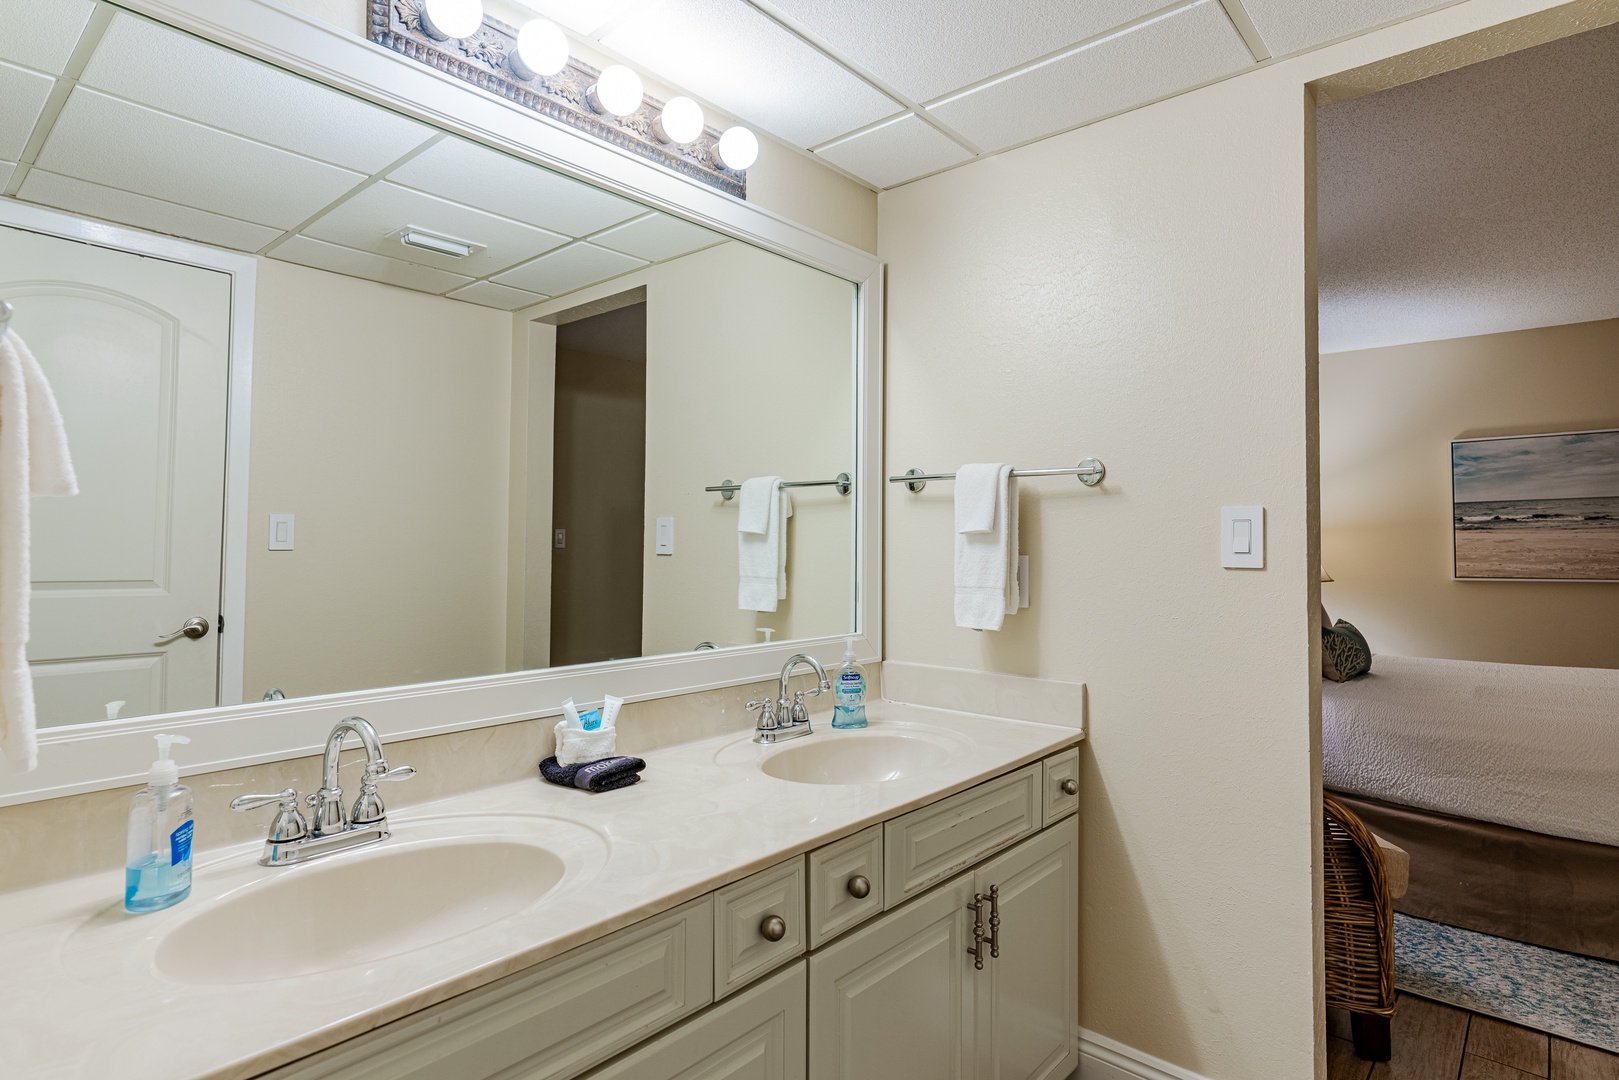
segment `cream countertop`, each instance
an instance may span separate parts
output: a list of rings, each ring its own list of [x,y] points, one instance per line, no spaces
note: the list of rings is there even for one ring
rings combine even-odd
[[[0,1070],[7,1078],[246,1078],[293,1061],[438,1002],[518,971],[791,857],[1041,758],[1083,738],[1075,729],[879,702],[867,706],[872,723],[865,733],[834,731],[821,720],[810,738],[764,748],[735,733],[650,752],[642,784],[598,796],[533,781],[509,783],[434,803],[411,804],[408,784],[390,789],[390,841],[298,867],[257,866],[259,843],[222,850],[198,862],[191,898],[163,913],[126,915],[118,874],[100,874],[0,896],[0,968],[6,979],[0,1014]],[[153,959],[167,933],[208,910],[210,901],[270,878],[307,872],[339,860],[359,860],[463,829],[469,834],[527,837],[564,858],[570,874],[556,889],[526,908],[468,933],[350,968],[256,982],[209,985],[168,979],[155,972]],[[926,734],[951,750],[945,764],[925,774],[878,784],[808,785],[773,779],[756,767],[763,758],[815,740],[856,739],[884,731]],[[364,896],[345,908],[310,914],[350,922],[365,918]],[[243,948],[274,948],[270,938]]]

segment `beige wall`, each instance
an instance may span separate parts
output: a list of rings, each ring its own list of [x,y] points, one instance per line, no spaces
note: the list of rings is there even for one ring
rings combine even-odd
[[[1320,361],[1322,563],[1336,580],[1321,589],[1330,615],[1348,619],[1365,632],[1375,652],[1516,663],[1619,667],[1619,584],[1456,581],[1452,575],[1450,440],[1460,438],[1619,427],[1619,319],[1330,355]]]
[[[505,671],[507,485],[512,334],[509,314],[267,259],[259,259],[250,458],[245,697],[252,701],[273,685],[296,697]],[[295,550],[267,551],[267,516],[272,513],[296,514]]]
[[[1031,467],[1070,464],[1091,453],[1107,463],[1110,479],[1093,492],[1064,477],[1024,485],[1024,548],[1033,558],[1033,606],[996,634],[955,629],[951,620],[950,486],[887,495],[886,658],[1086,681],[1091,735],[1084,748],[1082,1025],[1217,1080],[1312,1077],[1321,1069],[1317,899],[1319,755],[1313,526],[1314,379],[1311,289],[1312,121],[1307,83],[1549,6],[1532,0],[1468,0],[1463,4],[883,194],[878,252],[889,265],[887,472],[997,459]],[[1260,573],[1221,570],[1217,554],[1219,507],[1231,503],[1266,505],[1269,567]]]

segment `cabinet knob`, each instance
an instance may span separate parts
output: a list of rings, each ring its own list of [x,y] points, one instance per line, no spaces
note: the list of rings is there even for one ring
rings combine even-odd
[[[1060,785],[1061,791],[1065,794],[1070,796],[1077,795],[1079,787],[1076,779],[1070,778],[1063,780]]]
[[[869,879],[863,875],[854,875],[848,880],[846,888],[850,896],[857,899],[863,899],[870,895],[871,887]]]
[[[773,942],[780,942],[787,934],[787,925],[784,919],[777,915],[769,915],[760,923],[760,933],[767,940]]]

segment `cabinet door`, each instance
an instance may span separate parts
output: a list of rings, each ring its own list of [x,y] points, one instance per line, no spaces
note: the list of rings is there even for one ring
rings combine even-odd
[[[809,1063],[811,1080],[970,1080],[972,1069],[973,1010],[971,944],[970,875],[962,875],[907,906],[882,917],[810,957],[810,1030]]]
[[[993,886],[998,889],[998,957],[988,958],[973,984],[977,1000],[977,1080],[1058,1080],[1067,1076],[1077,1063],[1078,983],[1078,821],[1071,817],[984,865],[974,875],[974,894],[989,894]],[[983,904],[987,922],[992,904]]]
[[[806,964],[801,961],[738,994],[589,1075],[588,1080],[804,1080],[806,1073]]]

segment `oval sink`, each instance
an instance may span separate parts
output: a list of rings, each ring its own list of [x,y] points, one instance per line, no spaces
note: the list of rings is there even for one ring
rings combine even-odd
[[[558,885],[568,869],[562,858],[543,847],[510,839],[479,837],[373,848],[283,870],[214,902],[170,931],[158,946],[154,964],[161,975],[181,982],[215,985],[274,980],[370,963],[463,934],[530,907]]]
[[[905,735],[874,734],[865,736],[828,737],[817,735],[798,745],[785,747],[767,758],[760,767],[766,774],[779,779],[803,784],[848,785],[877,783],[917,776],[942,766],[949,758],[949,750],[931,741]]]

